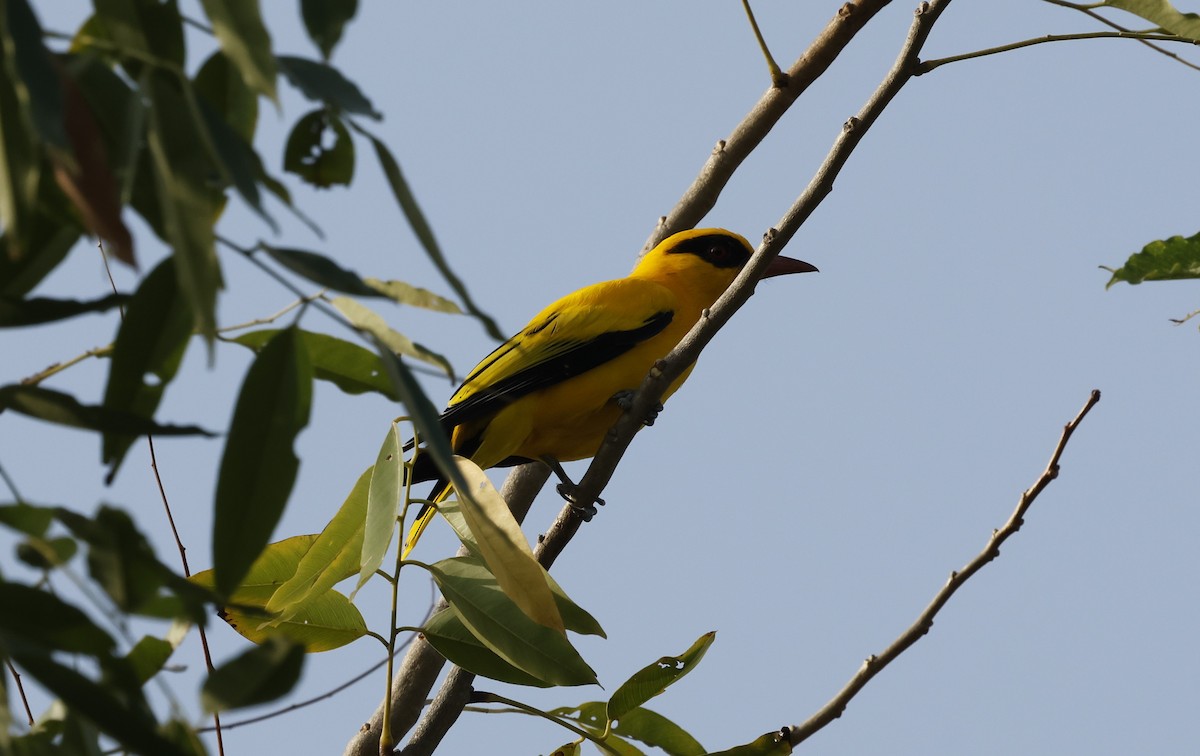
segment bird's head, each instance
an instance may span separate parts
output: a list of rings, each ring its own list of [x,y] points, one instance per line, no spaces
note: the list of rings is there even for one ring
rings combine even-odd
[[[666,238],[641,258],[631,275],[659,280],[671,279],[685,283],[689,289],[711,292],[711,301],[715,301],[731,283],[753,254],[754,249],[744,237],[728,230],[716,228],[685,230]],[[762,278],[801,272],[816,272],[817,268],[809,263],[783,256],[778,256],[771,261]]]

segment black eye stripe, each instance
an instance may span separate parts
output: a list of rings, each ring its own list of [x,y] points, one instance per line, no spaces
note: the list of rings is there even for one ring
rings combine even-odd
[[[672,247],[667,253],[672,254],[694,254],[719,268],[739,268],[748,261],[750,253],[738,240],[732,237],[721,235],[705,235],[684,240]]]

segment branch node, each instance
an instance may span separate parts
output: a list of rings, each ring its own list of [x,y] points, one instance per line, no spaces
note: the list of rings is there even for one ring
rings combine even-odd
[[[850,116],[845,122],[843,126],[843,133],[849,133],[855,131],[860,124],[860,120],[855,116]]]
[[[837,15],[841,18],[847,18],[853,15],[856,10],[856,5],[852,2],[847,2],[838,9]]]
[[[722,154],[725,150],[726,146],[726,139],[721,139],[717,141],[712,152],[713,155],[718,155]],[[665,221],[665,215],[664,218]]]
[[[922,1],[916,8],[914,12],[914,16],[921,16],[926,14],[930,9],[929,2]]]

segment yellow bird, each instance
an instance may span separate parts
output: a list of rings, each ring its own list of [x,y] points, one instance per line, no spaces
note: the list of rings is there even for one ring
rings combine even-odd
[[[684,230],[669,237],[645,254],[627,277],[584,287],[554,302],[537,314],[524,329],[494,350],[472,370],[450,400],[440,419],[456,454],[468,457],[483,469],[539,461],[549,464],[569,488],[559,463],[592,457],[655,362],[667,355],[732,282],[754,251],[744,237],[724,229]],[[419,456],[413,475],[416,482],[438,479],[429,499],[438,503],[446,498],[450,487],[428,455]],[[773,260],[762,277],[818,270],[808,263],[781,256]],[[405,546],[407,556],[436,512],[426,504],[411,527]],[[663,401],[673,394],[690,374],[694,363],[664,391]]]

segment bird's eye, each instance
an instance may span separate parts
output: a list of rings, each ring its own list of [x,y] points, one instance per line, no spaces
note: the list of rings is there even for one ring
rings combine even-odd
[[[709,249],[709,257],[715,261],[722,261],[728,258],[728,249],[720,246],[714,246]]]

